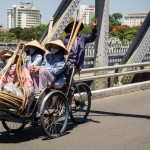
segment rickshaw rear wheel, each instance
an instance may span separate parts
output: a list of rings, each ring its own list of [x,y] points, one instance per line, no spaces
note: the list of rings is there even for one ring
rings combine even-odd
[[[73,122],[78,123],[76,124],[84,123],[87,119],[88,115],[90,111],[91,105],[91,91],[87,84],[83,83],[78,83],[80,84],[76,84],[75,87],[72,98],[70,106],[70,116]]]
[[[15,133],[20,132],[23,128],[24,130],[24,128],[26,124],[26,122],[19,123],[6,121],[2,121],[2,124],[5,129],[10,133]]]
[[[42,103],[41,108],[42,111],[41,116],[41,122],[42,128],[47,136],[47,137],[52,138],[56,138],[64,134],[66,128],[68,124],[69,108],[67,99],[63,93],[59,91],[55,91],[48,94],[47,94]]]

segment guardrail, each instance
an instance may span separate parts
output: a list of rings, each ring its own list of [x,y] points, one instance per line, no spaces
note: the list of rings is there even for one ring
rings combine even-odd
[[[108,52],[108,66],[113,66],[115,64],[120,64],[121,60],[122,62],[123,57],[126,53],[129,47],[129,44],[131,43],[124,43],[120,44],[122,43],[117,44],[113,43],[109,43]],[[85,50],[84,69],[85,68],[90,68],[94,67],[94,52],[95,46],[94,48],[94,43],[90,43],[86,45]],[[16,43],[0,43],[0,50],[4,49],[8,49],[15,50],[16,48]],[[144,62],[150,61],[150,52],[148,52],[145,57],[143,61]]]
[[[141,73],[150,72],[150,69],[144,68],[146,66],[150,66],[150,62],[145,62],[141,63],[137,63],[131,64],[119,65],[111,66],[101,67],[93,68],[83,69],[81,72],[81,74],[89,73],[93,72],[94,74],[94,72],[103,71],[114,70],[114,73],[109,73],[95,76],[83,77],[77,78],[74,80],[78,82],[81,81],[88,81],[97,79],[102,78],[108,78],[113,77],[126,75],[133,74]],[[116,69],[122,69],[124,68],[131,68],[131,70],[126,72],[121,72],[117,73],[117,71],[115,74]],[[142,70],[141,68],[142,66]]]

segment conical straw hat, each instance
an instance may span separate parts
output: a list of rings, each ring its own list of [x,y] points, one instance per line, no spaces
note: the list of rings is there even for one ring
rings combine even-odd
[[[25,44],[25,47],[31,46],[36,47],[43,51],[45,54],[45,50],[40,44],[37,40],[34,40],[30,42]]]
[[[73,28],[74,22],[76,20],[71,20],[67,26],[66,26],[64,30],[66,33],[70,33],[70,32],[69,28]],[[80,32],[84,27],[84,24],[82,22],[81,25],[79,29]],[[76,23],[76,27],[78,25],[79,21],[77,19]]]
[[[50,51],[50,49],[52,45],[56,45],[60,47],[64,50],[64,55],[67,55],[68,53],[67,49],[61,40],[54,40],[56,41],[51,41],[46,43],[45,46],[46,49]]]
[[[1,51],[0,52],[0,59],[5,59],[3,57],[4,55],[12,57],[12,56],[14,53],[14,51],[12,50],[3,50]]]

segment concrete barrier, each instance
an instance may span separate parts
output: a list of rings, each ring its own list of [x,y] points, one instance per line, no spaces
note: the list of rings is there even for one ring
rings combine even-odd
[[[132,92],[143,90],[148,89],[150,89],[150,81],[146,81],[144,82],[136,83],[128,85],[124,85],[117,87],[115,87],[104,89],[92,91],[92,100],[100,99],[100,98],[112,96],[119,95]]]

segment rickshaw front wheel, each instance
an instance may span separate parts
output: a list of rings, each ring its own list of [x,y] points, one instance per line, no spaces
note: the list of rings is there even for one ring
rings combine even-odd
[[[2,124],[5,129],[10,133],[15,133],[20,132],[23,128],[24,130],[24,128],[26,124],[26,122],[25,121],[21,123],[12,122],[6,121],[2,121]]]
[[[68,101],[67,103],[67,98],[65,96],[62,92],[56,90],[46,95],[41,105],[41,124],[44,131],[47,136],[47,137],[52,138],[56,138],[64,134],[66,128],[68,123],[69,110]]]

